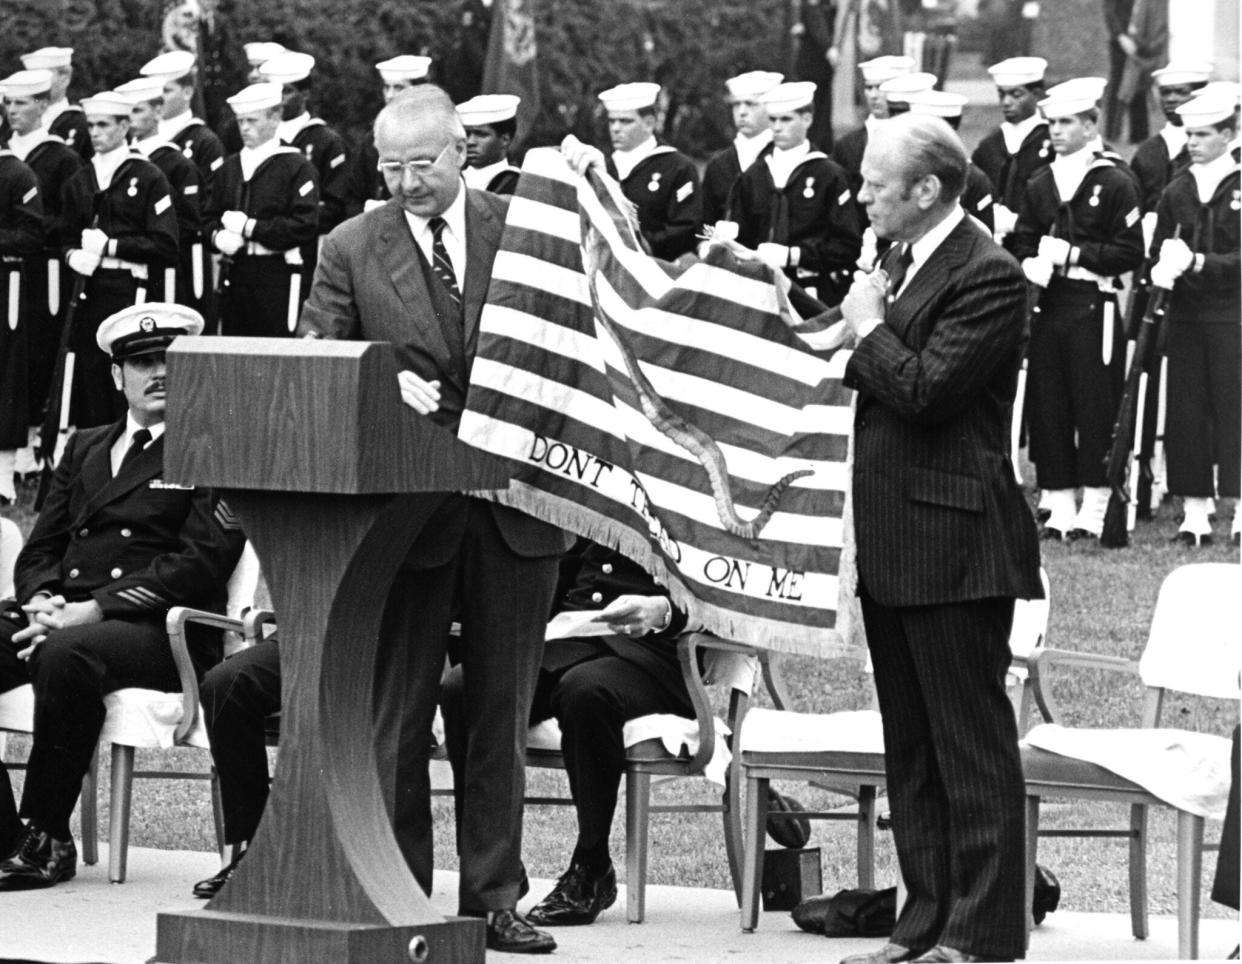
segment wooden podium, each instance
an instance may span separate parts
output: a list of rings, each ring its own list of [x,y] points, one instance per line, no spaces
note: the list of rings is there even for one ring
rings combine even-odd
[[[168,964],[347,964],[484,960],[484,925],[475,919],[444,918],[431,907],[401,856],[382,797],[373,742],[372,693],[380,617],[395,570],[445,492],[505,488],[510,474],[502,463],[476,451],[400,403],[395,351],[389,344],[249,338],[182,338],[169,348],[165,479],[221,489],[262,560],[280,625],[283,705],[280,758],[266,811],[248,855],[234,876],[203,911],[158,915],[156,961]]]

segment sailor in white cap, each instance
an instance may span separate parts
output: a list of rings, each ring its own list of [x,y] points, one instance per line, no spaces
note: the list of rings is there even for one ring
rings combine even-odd
[[[384,177],[378,169],[379,156],[370,130],[357,147],[350,152],[349,171],[346,187],[345,214],[347,218],[381,206],[391,197]],[[404,91],[429,81],[432,58],[420,55],[402,54],[374,64],[382,85],[383,104],[387,104]]]
[[[207,126],[204,120],[193,115],[192,105],[197,83],[196,63],[194,54],[188,51],[178,50],[161,54],[140,67],[141,76],[158,79],[162,85],[162,103],[158,134],[161,140],[172,143],[197,166],[204,185],[208,185],[223,161],[224,149],[221,139]]]
[[[93,348],[89,335],[100,321],[125,306],[145,301],[155,277],[178,262],[179,232],[169,184],[159,168],[128,146],[132,104],[128,97],[108,91],[82,100],[94,153],[90,162],[67,182],[63,197],[64,232],[62,240],[69,269],[85,279],[82,298],[74,324],[76,367],[69,423],[80,428],[103,424],[116,418],[122,402],[112,386],[105,358]]]
[[[63,47],[45,47],[21,56],[23,67],[28,70],[49,70],[52,75],[49,103],[44,115],[44,121],[51,133],[60,138],[86,161],[92,152],[85,117],[79,105],[70,103],[67,94],[73,71],[72,64],[73,48]]]
[[[43,249],[43,214],[38,179],[34,172],[11,151],[0,146],[0,313],[0,409],[0,507],[15,501],[14,476],[17,466],[17,451],[29,445],[28,433],[33,419],[38,417],[39,409],[32,410],[29,389],[29,347],[30,313],[21,309],[26,295],[24,288],[26,263],[41,260]]]
[[[345,141],[338,132],[308,111],[315,58],[304,53],[286,52],[269,60],[259,68],[260,75],[267,81],[281,84],[283,91],[282,120],[277,132],[281,141],[301,151],[317,172],[319,197],[318,234],[323,236],[345,219],[350,171]],[[318,255],[318,242],[303,245],[302,252],[308,280],[313,275]]]
[[[732,144],[714,155],[707,163],[702,181],[702,218],[705,225],[714,226],[721,221],[732,222],[736,185],[741,175],[760,157],[771,150],[772,135],[767,111],[759,101],[759,97],[783,81],[783,74],[767,71],[750,71],[730,78],[726,82],[735,134]]]
[[[259,72],[260,67],[269,60],[278,55],[287,52],[283,44],[267,41],[252,41],[242,45],[248,66],[247,83],[252,84],[263,82],[264,78]],[[218,123],[218,133],[224,148],[224,157],[234,154],[242,149],[243,143],[235,117],[230,114]]]
[[[935,89],[938,80],[934,74],[920,71],[899,75],[879,84],[879,91],[885,98],[887,117],[896,116],[909,110],[909,101],[911,96]]]
[[[1053,155],[1047,124],[1038,109],[1038,101],[1044,97],[1047,61],[1040,57],[1013,57],[987,68],[996,86],[1003,119],[999,127],[985,135],[973,153],[972,160],[992,182],[995,199],[993,214],[996,240],[1009,248],[1008,238],[1012,234],[1026,184],[1034,173],[1051,162]]]
[[[68,291],[68,272],[63,270],[61,238],[62,195],[65,184],[84,165],[81,156],[50,131],[44,120],[50,97],[52,73],[45,69],[19,71],[0,82],[0,88],[12,128],[9,149],[34,172],[39,183],[44,223],[43,257],[27,259],[24,271],[25,296],[22,311],[27,321],[29,364],[28,388],[32,417],[37,419],[47,398],[58,346],[58,324],[56,320]],[[39,426],[32,425],[30,431],[31,444],[18,450],[17,471],[20,475],[30,475],[39,469],[33,452]]]
[[[35,712],[40,722],[26,773],[21,812],[26,821],[0,861],[0,889],[47,888],[74,877],[78,857],[69,824],[105,718],[104,695],[126,686],[164,690],[181,687],[165,627],[168,609],[179,604],[223,612],[229,578],[246,542],[235,516],[211,489],[164,477],[166,385],[165,350],[174,337],[201,332],[202,319],[182,306],[155,304],[126,307],[91,333],[91,351],[111,362],[111,378],[126,402],[114,423],[70,435],[31,536],[16,564],[14,582],[22,620],[0,619],[0,690],[25,682],[33,683]],[[189,637],[189,654],[199,674],[218,659],[219,639]],[[13,807],[6,773],[0,768],[0,813]]]
[[[1167,318],[1168,387],[1165,438],[1169,492],[1183,497],[1184,519],[1175,538],[1189,547],[1211,543],[1210,506],[1214,497],[1240,498],[1239,476],[1242,466],[1242,397],[1240,332],[1242,267],[1239,236],[1242,201],[1239,167],[1230,147],[1238,137],[1237,96],[1224,92],[1196,96],[1177,109],[1186,133],[1191,165],[1173,178],[1158,202],[1156,229],[1150,251],[1152,285],[1173,290]],[[1236,547],[1242,537],[1242,510],[1235,507],[1230,538]]]
[[[520,171],[508,162],[508,150],[517,133],[517,113],[521,97],[507,94],[484,94],[457,105],[457,111],[467,134],[467,164],[461,173],[468,187],[505,195],[512,195],[516,189]]]
[[[160,136],[160,123],[165,85],[159,76],[143,76],[118,86],[115,91],[131,100],[131,146],[161,170],[169,184],[179,231],[179,258],[176,266],[169,266],[151,278],[149,288],[152,299],[185,304],[203,314],[210,260],[203,236],[203,205],[207,196],[198,167],[178,146]]]
[[[862,125],[849,131],[836,141],[831,154],[832,158],[845,169],[849,177],[851,189],[855,196],[862,183],[860,171],[862,159],[868,140],[869,133],[880,120],[888,117],[887,101],[880,91],[881,84],[895,77],[911,73],[916,69],[914,59],[905,56],[885,55],[859,64],[859,70],[862,77],[864,98],[868,111],[868,116]],[[860,226],[866,226],[867,222],[864,205],[858,204],[857,209]]]
[[[1120,276],[1142,264],[1143,250],[1138,190],[1132,174],[1116,156],[1095,150],[1102,82],[1090,77],[1058,84],[1039,105],[1048,121],[1055,159],[1028,182],[1011,245],[1031,283],[1042,289],[1031,327],[1027,407],[1031,457],[1049,515],[1044,528],[1045,538],[1098,540],[1110,494],[1104,471],[1125,372],[1125,335],[1115,299]],[[1074,490],[1083,488],[1082,506],[1078,509]]]
[[[597,95],[607,113],[612,152],[605,160],[607,172],[619,181],[626,196],[637,208],[641,233],[655,256],[669,261],[694,250],[701,219],[700,192],[696,167],[689,158],[667,145],[659,144],[655,136],[657,121],[656,108],[661,89],[658,84],[646,82],[620,84]]]
[[[781,83],[758,98],[769,114],[773,133],[773,150],[740,177],[735,214],[738,224],[738,242],[757,251],[761,260],[777,269],[827,305],[838,305],[847,290],[862,242],[854,200],[845,171],[822,152],[814,149],[807,138],[813,116],[814,83],[806,82]]]
[[[995,203],[992,183],[984,172],[972,161],[967,168],[966,185],[958,201],[964,210],[982,224],[990,235],[994,232],[993,210]],[[930,89],[909,94],[906,103],[908,110],[913,113],[942,118],[954,132],[959,130],[967,98],[960,94]]]
[[[214,180],[206,208],[204,233],[223,257],[218,276],[217,291],[221,333],[231,335],[287,336],[293,331],[310,278],[305,273],[301,248],[316,241],[319,204],[315,170],[300,150],[281,143],[276,133],[282,117],[283,91],[278,83],[258,83],[247,87],[227,100],[236,116],[244,146],[237,154],[228,156]]]

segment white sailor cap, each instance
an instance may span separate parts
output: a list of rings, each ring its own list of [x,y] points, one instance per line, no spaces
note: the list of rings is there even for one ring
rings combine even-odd
[[[179,335],[199,335],[204,327],[204,319],[196,310],[179,304],[160,302],[148,302],[127,307],[111,315],[100,324],[96,337],[98,346],[115,361],[166,350],[167,346]]]
[[[781,83],[784,79],[784,75],[780,73],[767,71],[751,71],[730,78],[724,83],[731,97],[739,101],[755,100]]]
[[[164,95],[164,80],[157,76],[145,76],[127,82],[116,87],[113,92],[127,98],[131,104],[135,104],[162,99]]]
[[[280,106],[283,100],[282,84],[272,82],[262,82],[250,85],[226,100],[236,115],[240,117],[271,109]]]
[[[476,96],[456,106],[456,110],[464,127],[476,127],[493,124],[514,119],[521,100],[519,96],[507,94],[492,94]]]
[[[660,85],[652,82],[634,82],[617,85],[598,94],[598,98],[602,103],[607,111],[614,112],[636,111],[653,108],[661,91]]]
[[[53,74],[47,69],[20,70],[0,81],[0,95],[11,98],[32,96],[50,91]]]
[[[936,75],[926,72],[917,72],[898,76],[882,82],[878,87],[888,101],[906,102],[910,100],[911,95],[933,90],[937,81]]]
[[[195,54],[181,49],[161,54],[149,61],[140,68],[140,75],[152,77],[157,77],[163,82],[179,79],[185,77],[193,70],[195,63]]]
[[[104,91],[83,99],[80,104],[82,111],[87,117],[103,115],[108,116],[116,116],[129,118],[133,101],[128,96],[112,91]]]
[[[1212,63],[1204,61],[1177,61],[1169,63],[1166,67],[1153,71],[1151,76],[1158,86],[1175,86],[1189,84],[1202,84],[1208,82],[1214,68]]]
[[[45,47],[20,56],[23,66],[27,69],[53,69],[69,67],[72,61],[73,48],[63,47]]]
[[[1048,63],[1046,59],[1039,57],[1024,57],[1010,58],[993,65],[987,69],[997,87],[1008,88],[1043,82]]]
[[[259,67],[259,73],[266,79],[273,82],[283,84],[300,82],[308,78],[315,65],[315,58],[311,55],[298,52],[287,51],[271,58]]]
[[[913,59],[905,56],[886,55],[858,64],[866,84],[878,84],[897,76],[908,74],[914,71],[916,65]]]
[[[968,101],[968,97],[956,93],[932,90],[911,93],[908,97],[909,108],[911,113],[950,119],[961,117],[964,107]]]
[[[758,100],[772,116],[811,108],[817,87],[814,82],[800,81],[779,84],[760,96]]]
[[[1097,107],[1107,84],[1106,79],[1095,77],[1084,77],[1068,80],[1049,89],[1046,98],[1038,102],[1038,106],[1045,117],[1049,119],[1068,117],[1083,113]]]
[[[243,49],[248,62],[253,67],[260,66],[275,57],[286,52],[286,48],[281,43],[257,41],[244,44]]]
[[[1202,88],[1195,92],[1194,97],[1198,97],[1221,94],[1232,97],[1236,103],[1242,96],[1242,85],[1232,81],[1214,81],[1208,83]]]
[[[375,64],[376,69],[385,83],[393,83],[408,82],[425,79],[428,75],[432,61],[430,57],[418,55],[400,55]]]
[[[1176,113],[1180,116],[1186,129],[1205,128],[1233,118],[1238,106],[1237,94],[1231,96],[1227,91],[1196,96],[1176,109]]]

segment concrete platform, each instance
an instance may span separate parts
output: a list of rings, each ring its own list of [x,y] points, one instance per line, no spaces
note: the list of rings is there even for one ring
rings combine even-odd
[[[150,959],[154,949],[156,912],[163,910],[186,910],[204,906],[189,895],[191,883],[211,874],[218,865],[215,854],[130,848],[128,881],[120,886],[107,883],[105,846],[98,866],[81,868],[76,879],[46,891],[0,893],[0,960],[75,964],[139,964]],[[651,887],[648,893],[648,922],[629,926],[624,917],[625,895],[591,927],[556,929],[560,947],[553,960],[561,962],[623,961],[627,964],[662,964],[666,962],[829,962],[876,945],[876,940],[825,939],[797,931],[786,912],[764,914],[755,934],[741,932],[732,893],[679,887]],[[1130,938],[1128,915],[1055,912],[1034,933],[1029,958],[1038,961],[1175,960],[1177,923],[1170,918],[1152,918],[1150,939],[1141,943]],[[1223,959],[1239,941],[1237,921],[1210,920],[1202,922],[1201,957]],[[456,873],[436,873],[433,905],[449,914],[456,906]],[[533,879],[529,903],[545,894],[552,882]]]

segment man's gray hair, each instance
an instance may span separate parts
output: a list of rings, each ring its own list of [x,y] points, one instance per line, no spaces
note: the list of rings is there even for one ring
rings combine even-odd
[[[452,100],[446,91],[434,84],[420,84],[401,91],[376,117],[374,129],[377,133],[382,124],[392,124],[401,127],[415,123],[430,121],[440,128],[445,138],[451,140],[465,140],[466,133]]]
[[[874,137],[896,145],[902,161],[902,177],[908,187],[923,177],[934,175],[941,183],[941,201],[949,203],[960,197],[965,187],[968,164],[967,152],[958,134],[941,118],[911,113],[905,113],[879,122]]]

